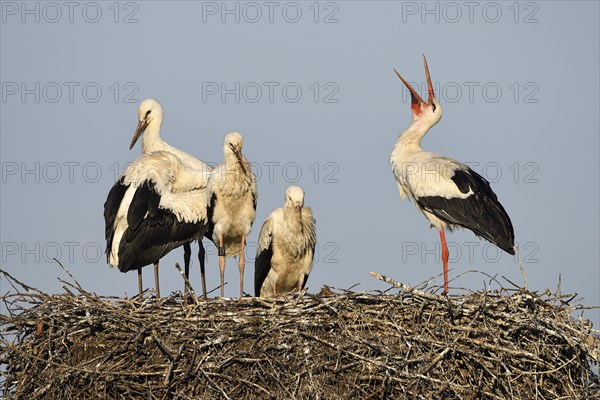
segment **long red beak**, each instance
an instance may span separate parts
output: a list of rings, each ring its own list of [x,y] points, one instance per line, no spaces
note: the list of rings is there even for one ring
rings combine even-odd
[[[411,93],[411,107],[413,111],[417,115],[421,113],[421,105],[425,102],[420,96],[402,76],[394,68],[394,71]],[[430,75],[425,55],[423,55],[428,89],[428,98],[427,102],[431,102],[431,99],[435,97]]]
[[[423,53],[424,64],[428,89],[428,102],[429,102],[435,97],[434,93],[433,86],[430,75],[426,58],[424,54]]]

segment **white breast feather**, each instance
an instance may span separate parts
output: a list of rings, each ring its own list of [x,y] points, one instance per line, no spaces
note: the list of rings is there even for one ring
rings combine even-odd
[[[398,186],[402,188],[403,192],[412,199],[431,196],[437,196],[449,199],[454,198],[467,198],[474,192],[462,193],[451,178],[453,177],[456,170],[464,170],[466,167],[462,164],[452,159],[427,152],[420,152],[399,163],[393,162],[394,168],[393,170],[397,180]]]
[[[298,219],[295,209],[278,208],[271,213],[263,225],[259,236],[258,249],[258,254],[271,247],[273,252],[270,262],[271,267],[261,287],[261,296],[272,296],[273,285],[276,285],[278,293],[285,293],[295,290],[311,272],[316,242],[316,224],[310,208],[302,208],[302,219]]]
[[[213,241],[218,244],[218,236],[222,233],[227,256],[238,255],[241,236],[249,234],[256,215],[254,206],[257,196],[256,178],[246,161],[248,174],[244,174],[237,163],[230,167],[223,163],[219,164],[213,171],[210,176],[207,188],[207,204],[215,194],[216,202],[211,219],[214,223]]]
[[[150,182],[160,197],[159,207],[173,212],[179,222],[196,223],[200,221],[207,221],[207,208],[206,187],[207,181],[204,175],[207,171],[199,171],[188,168],[182,163],[178,156],[167,151],[156,151],[156,152],[144,154],[129,165],[122,175],[124,185],[129,186],[120,204],[114,224],[115,231],[112,243],[109,263],[114,266],[118,266],[118,251],[121,238],[128,227],[127,216],[130,205],[137,188],[145,182]]]

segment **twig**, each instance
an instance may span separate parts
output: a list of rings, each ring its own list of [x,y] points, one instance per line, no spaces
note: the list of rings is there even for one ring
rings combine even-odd
[[[194,304],[198,304],[197,297],[193,288],[191,284],[183,271],[178,263],[175,263],[175,266],[181,275],[185,283],[186,288],[189,290],[192,295],[192,298],[194,302]],[[184,296],[186,295],[184,292]]]
[[[82,293],[85,294],[89,295],[89,293],[85,291],[74,277],[63,265],[58,259],[54,258],[53,259],[63,270],[63,271],[67,273],[76,285],[78,290]]]
[[[515,246],[516,253],[517,255],[517,259],[522,276],[523,277],[524,285],[525,290],[529,290],[528,289],[527,279],[524,269],[520,256],[520,249],[517,247],[519,246]]]
[[[437,301],[441,301],[446,302],[446,300],[440,296],[430,293],[418,290],[413,288],[407,284],[400,282],[388,277],[374,272],[368,273],[375,278],[390,284],[401,289],[406,292],[424,298]]]
[[[64,292],[52,295],[30,289],[6,276],[18,292],[0,296],[7,312],[0,315],[0,377],[3,399],[134,398],[162,399],[229,398],[392,398],[397,399],[458,398],[599,398],[599,383],[592,364],[600,359],[600,333],[581,316],[572,317],[572,309],[595,309],[574,304],[567,310],[564,302],[575,302],[571,295],[549,290],[530,292],[517,286],[494,289],[485,287],[477,291],[455,288],[452,299],[418,288],[372,273],[400,293],[391,296],[377,291],[357,292],[343,289],[340,294],[328,291],[326,296],[283,297],[271,299],[214,300],[198,302],[198,306],[182,307],[177,295],[139,302],[79,292],[76,284],[62,280]]]

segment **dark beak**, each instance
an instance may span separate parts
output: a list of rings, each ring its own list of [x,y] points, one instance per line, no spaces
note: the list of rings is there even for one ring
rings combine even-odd
[[[241,150],[241,149],[237,151],[234,151],[234,153],[239,163],[244,174],[246,173],[246,169],[245,165],[243,161],[243,156]]]
[[[143,120],[145,121],[139,121],[139,122],[136,129],[129,148],[131,150],[139,138],[144,132],[148,125],[147,121]]]

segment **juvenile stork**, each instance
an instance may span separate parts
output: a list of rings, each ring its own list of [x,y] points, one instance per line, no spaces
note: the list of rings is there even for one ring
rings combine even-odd
[[[141,136],[142,153],[146,154],[157,151],[167,151],[176,155],[186,167],[195,170],[194,176],[197,181],[198,187],[205,187],[212,168],[202,161],[179,149],[168,144],[160,138],[160,130],[163,119],[163,109],[159,102],[153,99],[146,99],[140,105],[138,111],[138,124],[130,144],[130,150]],[[199,250],[198,257],[200,265],[203,295],[206,299],[205,258],[205,250],[202,241],[202,237],[198,239]],[[185,275],[189,278],[189,270],[191,254],[191,250],[190,243],[183,243],[184,249],[184,255]]]
[[[291,186],[286,190],[284,207],[274,209],[264,222],[259,235],[255,265],[255,296],[260,297],[274,296],[278,293],[288,293],[294,290],[302,291],[312,269],[316,239],[316,222],[312,214],[312,209],[304,206],[304,190],[297,186]]]
[[[243,278],[245,263],[244,250],[246,238],[250,231],[254,221],[258,195],[257,191],[256,178],[242,152],[243,138],[238,132],[230,132],[225,136],[223,149],[224,161],[216,166],[209,179],[207,190],[207,196],[209,208],[209,219],[210,223],[209,234],[218,249],[219,259],[221,291],[221,297],[224,297],[224,282],[225,258],[239,256],[240,288],[240,298],[243,298]]]
[[[508,253],[514,256],[514,231],[510,218],[492,190],[487,180],[460,162],[422,149],[420,143],[425,134],[442,118],[442,107],[435,97],[426,59],[424,55],[424,64],[428,89],[428,100],[424,101],[402,76],[395,70],[397,75],[408,89],[411,95],[412,123],[398,138],[391,154],[390,161],[397,183],[401,198],[408,197],[439,232],[442,246],[441,256],[444,270],[444,292],[448,293],[448,259],[449,255],[444,230],[459,227],[466,228],[489,241]]]
[[[160,295],[158,273],[158,260],[173,249],[197,239],[201,239],[208,229],[208,223],[206,197],[206,188],[197,186],[197,171],[186,167],[175,154],[165,151],[159,151],[140,156],[128,167],[110,190],[104,208],[107,262],[112,266],[116,267],[122,272],[138,269],[138,284],[140,296],[142,292],[141,267],[154,263],[155,268],[155,285],[158,298]]]

